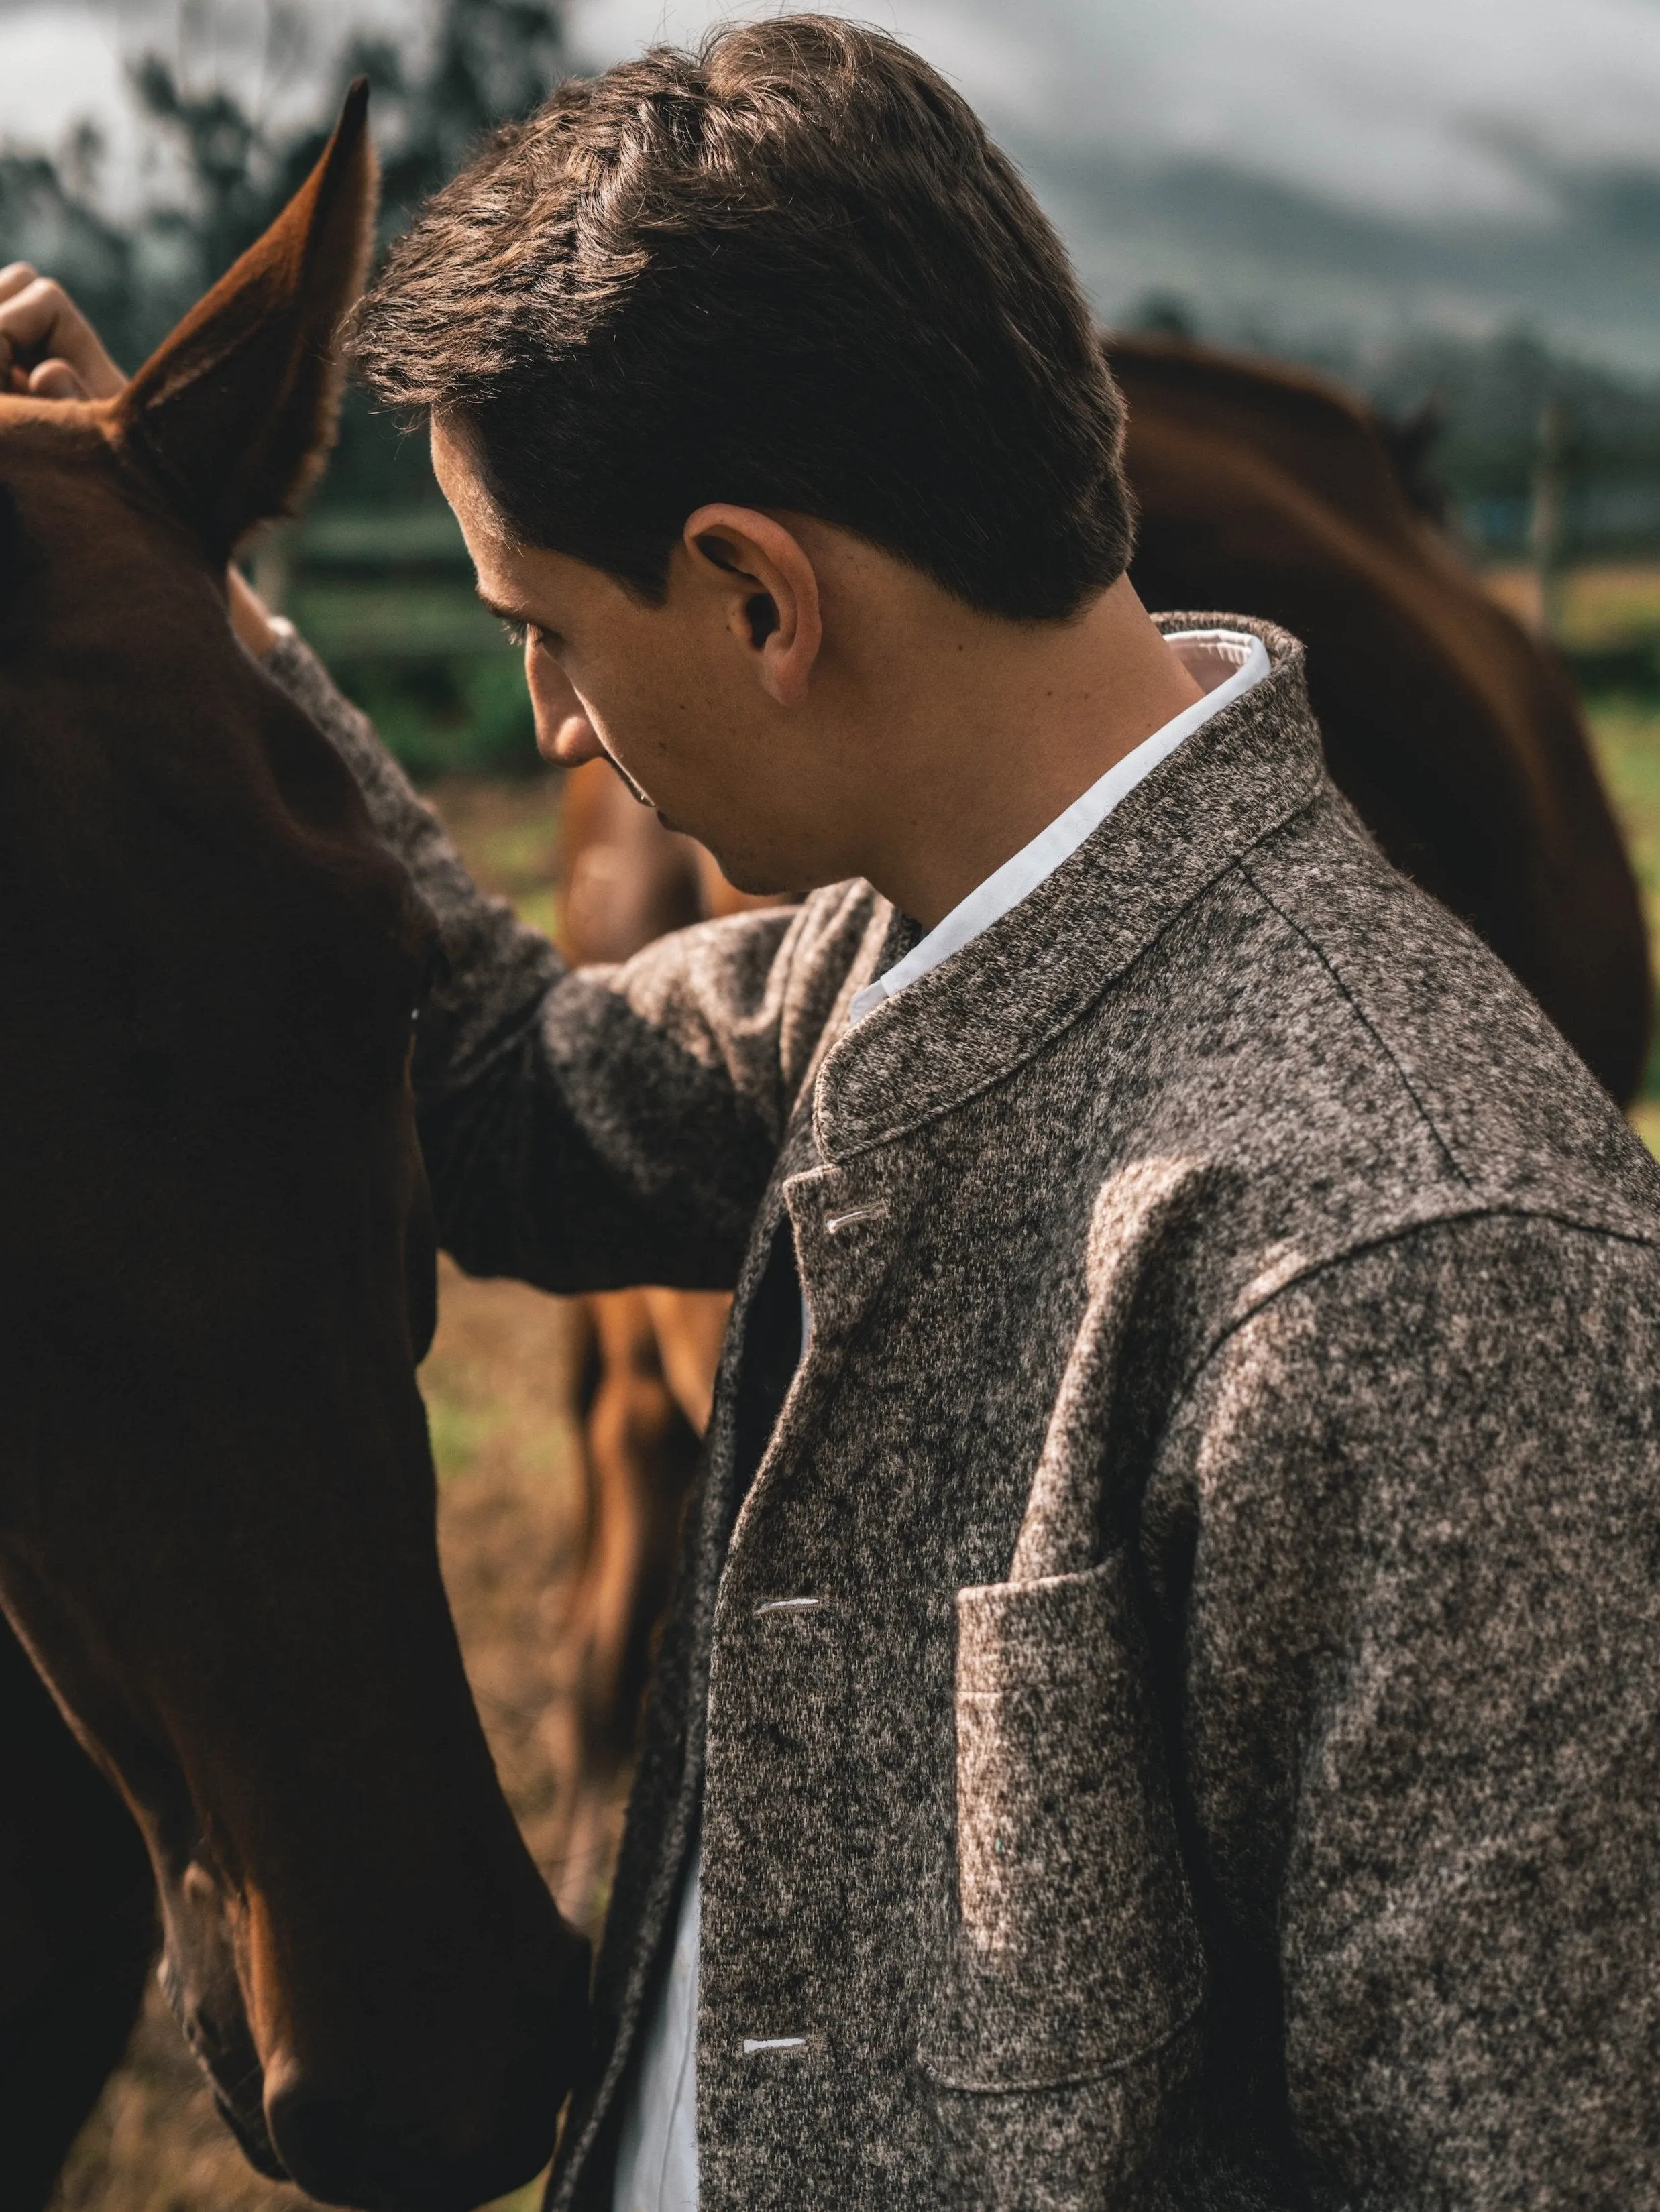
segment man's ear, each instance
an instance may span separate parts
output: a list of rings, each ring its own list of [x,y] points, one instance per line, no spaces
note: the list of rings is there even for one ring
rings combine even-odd
[[[781,707],[803,705],[824,639],[818,570],[800,539],[782,524],[757,510],[717,503],[696,510],[684,526],[684,540],[696,579],[724,599],[727,626],[765,693]]]
[[[189,520],[215,561],[223,560],[252,524],[289,510],[320,469],[335,432],[343,374],[333,343],[335,329],[361,287],[372,245],[379,173],[366,125],[368,84],[360,78],[350,89],[331,138],[308,179],[276,222],[199,303],[109,405],[113,434],[161,480],[169,502]]]

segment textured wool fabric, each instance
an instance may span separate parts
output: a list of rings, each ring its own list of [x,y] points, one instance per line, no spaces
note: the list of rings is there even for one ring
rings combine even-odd
[[[703,1921],[697,2074],[704,2207],[1231,2208],[1627,2207],[1660,2202],[1659,1174],[1536,1007],[1472,936],[1389,869],[1325,775],[1294,640],[1232,616],[1178,616],[1262,635],[1274,672],[1177,751],[1028,901],[854,1029],[848,1003],[915,934],[864,884],[680,933],[620,969],[575,973],[471,887],[436,827],[296,642],[271,665],[338,741],[443,922],[452,968],[421,1027],[417,1082],[444,1241],[465,1265],[564,1288],[639,1280],[737,1285],[737,1315],[656,1673],[595,1992],[595,2042],[551,2188],[558,2209],[605,2205],[617,2115],[702,1799]],[[812,1309],[812,1340],[747,1496],[734,1496],[734,1350],[781,1222]]]

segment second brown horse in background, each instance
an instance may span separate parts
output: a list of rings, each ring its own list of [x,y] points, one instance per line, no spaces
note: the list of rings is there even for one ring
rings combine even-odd
[[[1186,345],[1116,338],[1109,356],[1130,405],[1127,467],[1142,512],[1133,580],[1150,608],[1239,611],[1278,621],[1305,641],[1310,688],[1333,774],[1395,865],[1470,923],[1524,982],[1615,1097],[1628,1103],[1645,1066],[1652,995],[1638,890],[1568,682],[1559,665],[1496,605],[1411,497],[1377,422],[1361,403],[1317,377]],[[603,1800],[628,1754],[652,1629],[667,1596],[678,1523],[706,1419],[728,1302],[722,1296],[643,1289],[584,1301],[591,1355],[586,1414],[587,1544],[570,1627],[575,1693],[587,1784]],[[567,779],[562,857],[566,951],[577,961],[620,961],[663,932],[751,903],[726,884],[707,852],[661,828],[602,761]]]

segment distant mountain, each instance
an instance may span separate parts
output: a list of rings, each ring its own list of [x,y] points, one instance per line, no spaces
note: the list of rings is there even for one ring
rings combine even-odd
[[[1032,182],[1063,229],[1098,309],[1111,320],[1155,289],[1188,297],[1207,325],[1298,351],[1336,342],[1351,349],[1395,345],[1407,331],[1479,339],[1523,325],[1558,349],[1640,376],[1660,375],[1660,173],[1608,168],[1554,176],[1555,218],[1415,222],[1360,210],[1224,164],[1192,161],[1152,166],[1061,155],[1040,143],[1015,148]]]
[[[1389,220],[1216,163],[1140,167],[1103,159],[1057,160],[1051,149],[1019,148],[1026,172],[1065,233],[1097,309],[1110,326],[1148,327],[1316,368],[1361,391],[1396,422],[1432,411],[1437,428],[1429,458],[1453,515],[1478,550],[1498,556],[1523,550],[1542,416],[1553,405],[1561,463],[1567,471],[1570,535],[1581,550],[1614,552],[1660,545],[1660,176],[1612,170],[1554,179],[1560,222],[1432,223]]]

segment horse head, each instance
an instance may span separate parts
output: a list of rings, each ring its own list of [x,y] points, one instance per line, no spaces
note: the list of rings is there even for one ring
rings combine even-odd
[[[330,336],[361,280],[376,189],[360,89],[296,200],[118,396],[82,404],[0,395],[0,1374],[9,1419],[0,1451],[0,1603],[82,1742],[114,1781],[142,1828],[161,1897],[167,1991],[250,2157],[327,2201],[405,2208],[470,2206],[526,2179],[550,2152],[584,2021],[586,1948],[558,1918],[503,1802],[466,1685],[438,1571],[432,1462],[413,1370],[433,1326],[435,1255],[407,1071],[432,929],[330,744],[235,642],[225,620],[225,557],[250,526],[286,507],[321,461],[338,397]]]

